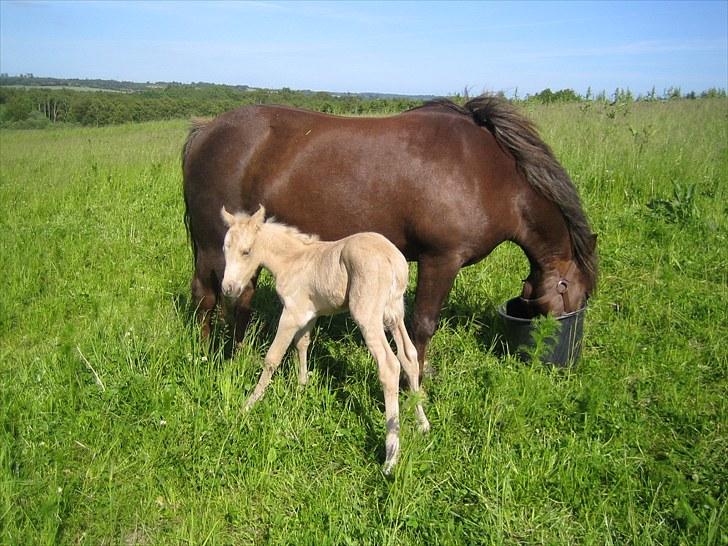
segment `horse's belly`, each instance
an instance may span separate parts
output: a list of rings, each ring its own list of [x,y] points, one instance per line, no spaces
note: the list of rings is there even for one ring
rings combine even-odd
[[[317,311],[317,316],[328,316],[341,313],[347,311],[346,298],[337,293],[330,293],[324,295],[320,294],[313,297],[312,301]]]

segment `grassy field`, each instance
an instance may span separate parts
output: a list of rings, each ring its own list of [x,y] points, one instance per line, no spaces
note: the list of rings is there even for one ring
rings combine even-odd
[[[539,106],[528,110],[575,180],[600,241],[601,285],[588,310],[583,359],[575,370],[563,374],[503,354],[495,306],[518,292],[528,264],[516,246],[502,246],[487,260],[460,273],[428,355],[440,372],[425,383],[432,433],[419,436],[406,395],[402,412],[402,458],[391,480],[382,475],[384,425],[382,396],[375,368],[352,323],[343,317],[319,322],[312,346],[312,381],[299,389],[290,356],[281,368],[262,403],[247,416],[238,412],[257,379],[279,308],[268,276],[256,297],[257,319],[242,349],[232,361],[202,347],[189,315],[188,286],[192,261],[183,226],[179,156],[187,125],[184,121],[88,129],[0,132],[0,436],[0,544],[496,544],[727,544],[728,452],[727,383],[728,349],[728,101],[719,99],[646,104]]]

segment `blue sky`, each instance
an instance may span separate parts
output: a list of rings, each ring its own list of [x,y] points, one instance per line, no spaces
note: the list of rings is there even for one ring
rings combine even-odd
[[[611,92],[617,87],[630,89],[637,94],[676,86],[686,91],[728,86],[728,1],[572,2],[206,2],[19,1],[0,0],[0,71],[8,74],[31,73],[37,76],[116,79],[138,81],[201,81],[275,88],[446,95],[469,89],[471,94],[489,91],[535,93],[547,87]]]

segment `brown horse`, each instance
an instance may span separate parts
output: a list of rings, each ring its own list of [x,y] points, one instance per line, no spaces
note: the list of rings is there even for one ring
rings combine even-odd
[[[261,204],[279,220],[324,240],[336,240],[358,232],[373,231],[384,235],[419,266],[412,329],[422,371],[428,342],[433,335],[441,308],[460,268],[478,262],[503,241],[513,241],[523,249],[531,265],[522,290],[520,315],[528,317],[550,313],[556,316],[579,309],[596,287],[597,265],[596,244],[572,181],[529,121],[505,100],[485,95],[471,100],[462,107],[448,101],[437,101],[388,118],[343,118],[281,106],[247,106],[228,112],[207,123],[197,123],[190,132],[183,151],[185,218],[192,242],[195,266],[191,289],[204,336],[209,334],[211,312],[219,301],[225,266],[223,244],[226,228],[220,216],[220,209],[255,212]],[[256,278],[230,306],[236,341],[241,339],[250,315],[250,306]]]

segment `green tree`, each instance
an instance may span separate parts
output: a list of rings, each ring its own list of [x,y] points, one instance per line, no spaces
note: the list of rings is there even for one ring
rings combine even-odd
[[[28,118],[33,109],[33,104],[29,95],[24,93],[19,93],[11,96],[8,101],[5,110],[5,116],[8,121],[20,121]]]

